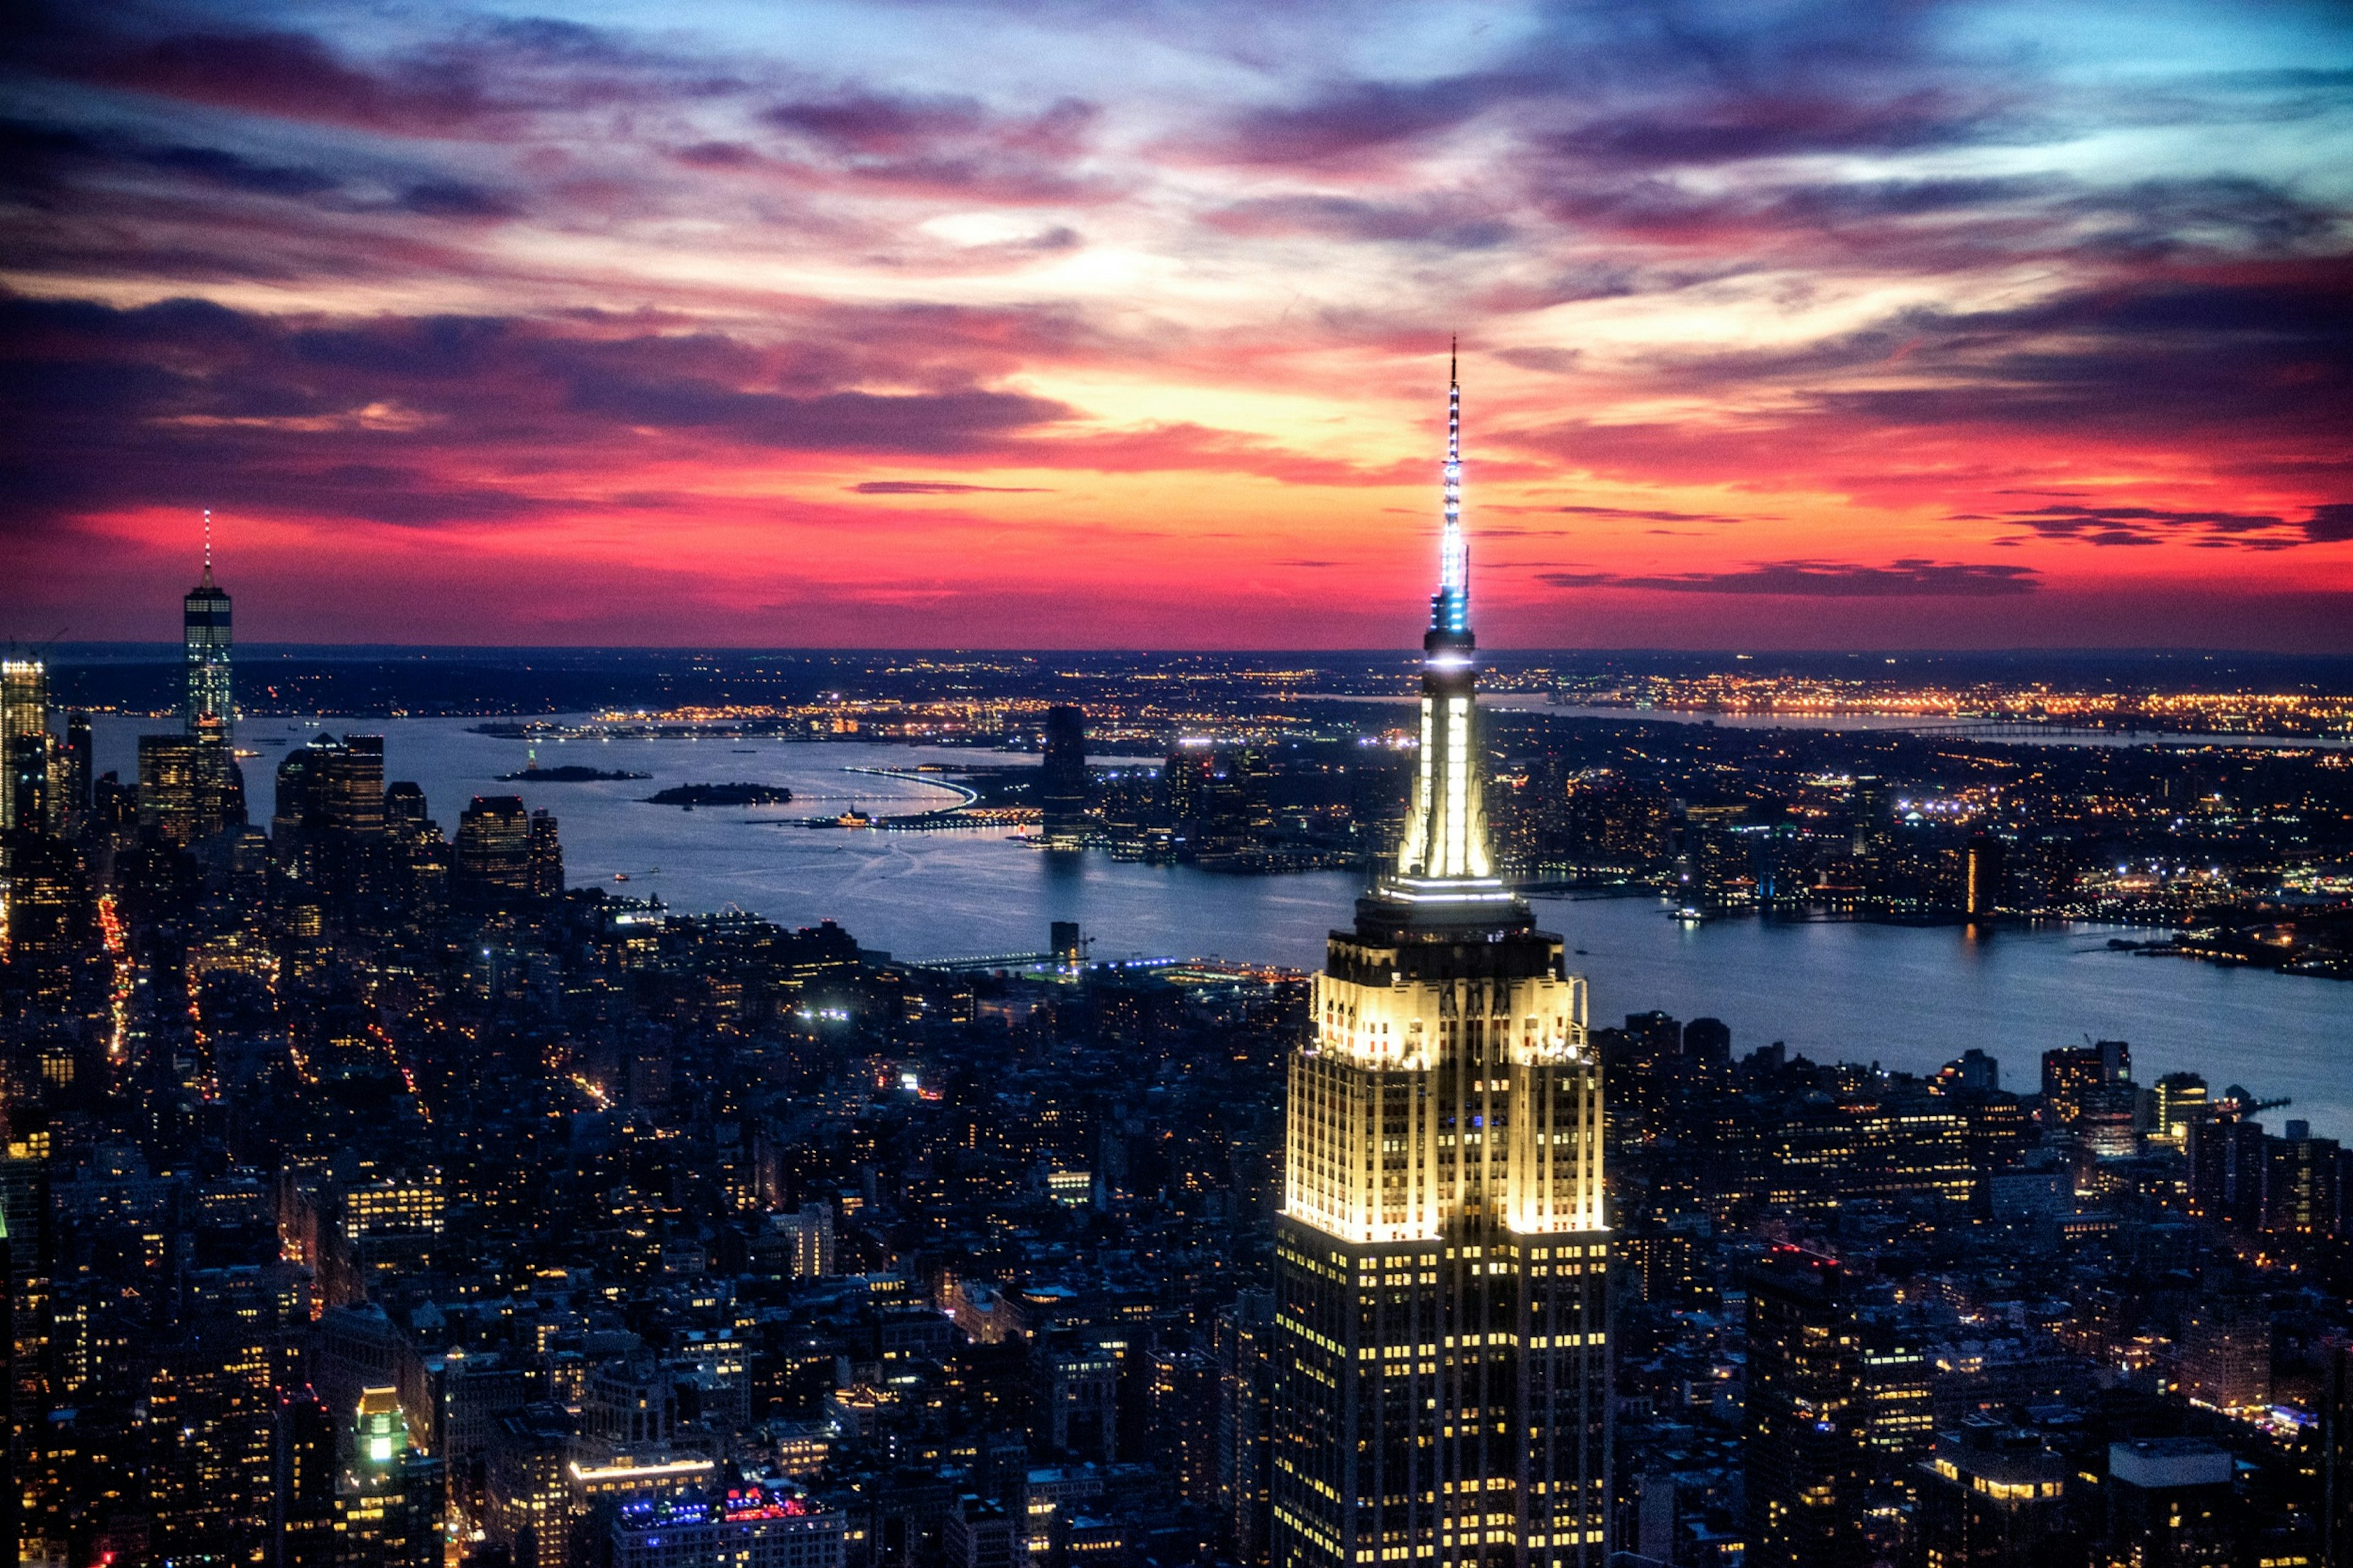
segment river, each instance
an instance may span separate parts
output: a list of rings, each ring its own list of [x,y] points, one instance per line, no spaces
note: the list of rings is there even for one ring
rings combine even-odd
[[[854,742],[620,740],[542,744],[538,762],[647,773],[648,780],[518,785],[496,781],[524,763],[522,742],[470,733],[473,720],[328,721],[333,730],[385,734],[388,778],[417,781],[446,832],[471,795],[517,793],[558,816],[570,880],[660,899],[682,912],[735,905],[790,925],[833,918],[866,944],[911,960],[1041,950],[1050,921],[1078,921],[1098,958],[1213,955],[1315,967],[1327,929],[1348,919],[1358,879],[1346,872],[1237,878],[1031,849],[998,829],[899,833],[805,828],[797,819],[860,806],[872,814],[922,809],[954,798],[937,786],[846,772],[845,768],[1035,762],[1006,753]],[[1816,1060],[1862,1060],[1926,1073],[1973,1045],[2001,1061],[2006,1088],[2034,1090],[2042,1050],[2091,1037],[2128,1039],[2140,1082],[2179,1068],[2295,1103],[2268,1119],[2307,1118],[2317,1132],[2353,1141],[2353,984],[2109,951],[2110,928],[2078,925],[1993,931],[1730,919],[1685,927],[1651,899],[1538,899],[1543,923],[1580,951],[1569,962],[1590,979],[1596,1022],[1650,1008],[1725,1020],[1738,1052],[1778,1039]],[[659,808],[639,799],[671,784],[741,781],[787,784],[797,799],[776,810]],[[254,820],[267,825],[276,760],[321,724],[271,718],[246,721],[238,743],[262,754],[245,763]],[[99,769],[134,774],[135,736],[158,721],[100,717],[94,738]]]

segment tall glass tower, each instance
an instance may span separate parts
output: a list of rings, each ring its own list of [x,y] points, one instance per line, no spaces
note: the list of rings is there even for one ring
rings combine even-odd
[[[1495,876],[1486,826],[1460,493],[1459,383],[1451,385],[1440,581],[1425,640],[1419,773],[1397,863],[1356,905],[1355,928],[1331,933],[1326,968],[1314,981],[1310,1032],[1289,1066],[1284,1211],[1279,1222],[1271,1490],[1273,1568],[1354,1568],[1360,1564],[1484,1564],[1498,1568],[1585,1568],[1604,1563],[1609,1544],[1609,1366],[1600,1067],[1588,1042],[1586,984],[1564,972],[1562,939],[1535,929],[1531,910]]]
[[[206,720],[229,727],[234,721],[231,675],[232,626],[230,595],[216,584],[213,574],[210,512],[205,513],[205,548],[203,574],[199,584],[188,592],[184,600],[184,628],[186,671],[184,727],[192,733]]]

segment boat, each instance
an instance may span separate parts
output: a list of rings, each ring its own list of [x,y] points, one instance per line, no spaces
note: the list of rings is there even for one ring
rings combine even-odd
[[[624,883],[630,880],[630,875],[626,872],[615,872],[613,879],[617,883]]]

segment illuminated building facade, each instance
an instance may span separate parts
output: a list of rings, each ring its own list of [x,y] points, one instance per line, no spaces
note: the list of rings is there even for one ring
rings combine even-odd
[[[2081,1047],[2065,1047],[2050,1049],[2043,1054],[2042,1089],[2046,1117],[2061,1127],[2071,1127],[2081,1118],[2088,1094],[2104,1086],[2131,1083],[2132,1072],[2129,1044],[2123,1041],[2101,1041]]]
[[[1926,1568],[2035,1568],[2066,1549],[2068,1468],[2062,1457],[2047,1450],[2037,1434],[2008,1428],[1990,1416],[1967,1417],[1957,1433],[1940,1436],[1919,1475],[1919,1532]]]
[[[406,1415],[393,1387],[364,1388],[346,1439],[348,1456],[338,1494],[337,1521],[341,1561],[382,1563],[396,1568],[433,1568],[444,1560],[439,1531],[445,1479],[440,1462],[413,1444]]]
[[[1962,904],[1964,915],[1971,921],[1988,920],[1996,913],[2000,901],[2005,854],[2001,839],[1981,833],[1971,837],[1965,848]]]
[[[572,1497],[567,1465],[573,1436],[569,1416],[561,1404],[533,1405],[502,1417],[491,1444],[487,1468],[487,1535],[518,1568],[565,1568],[570,1561]]]
[[[185,847],[247,821],[242,777],[221,724],[208,721],[191,733],[141,736],[138,744],[137,807],[141,830],[168,844]]]
[[[28,984],[32,995],[60,1011],[74,1005],[77,980],[97,973],[87,958],[99,938],[98,907],[81,849],[63,839],[26,833],[0,846],[0,957],[15,967]]]
[[[2160,1076],[2153,1089],[2150,1141],[2176,1150],[2186,1150],[2190,1125],[2204,1119],[2210,1109],[2210,1087],[2201,1076],[2193,1072],[2175,1072]]]
[[[40,810],[30,798],[23,776],[37,770],[45,783],[45,750],[47,739],[47,704],[45,665],[38,659],[11,658],[0,662],[0,828],[45,827]],[[21,806],[20,796],[28,796]]]
[[[232,626],[230,596],[215,583],[211,556],[209,511],[206,513],[205,564],[200,583],[184,597],[184,637],[185,665],[185,728],[192,733],[207,721],[232,729],[234,721],[231,673]]]
[[[1326,969],[1314,979],[1310,1037],[1293,1054],[1290,1071],[1284,1205],[1278,1241],[1271,1485],[1274,1568],[1423,1563],[1561,1568],[1607,1558],[1609,1394],[1600,1067],[1587,1040],[1585,983],[1564,973],[1561,938],[1535,930],[1531,910],[1495,877],[1482,805],[1486,773],[1479,733],[1460,501],[1459,391],[1451,389],[1440,580],[1425,643],[1420,753],[1411,810],[1393,870],[1357,903],[1355,928],[1332,933]]]

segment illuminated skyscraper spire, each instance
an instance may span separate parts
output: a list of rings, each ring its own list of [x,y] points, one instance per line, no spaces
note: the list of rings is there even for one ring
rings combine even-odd
[[[1468,631],[1468,551],[1461,519],[1460,391],[1457,345],[1451,343],[1447,453],[1442,471],[1443,514],[1440,589],[1433,598],[1432,629],[1458,633]]]
[[[1399,877],[1483,885],[1476,891],[1458,885],[1448,897],[1508,898],[1495,881],[1483,811],[1485,770],[1477,733],[1474,686],[1475,638],[1470,628],[1468,608],[1468,547],[1461,519],[1459,358],[1451,350],[1447,454],[1443,468],[1440,581],[1425,640],[1419,763],[1412,801],[1395,865]]]

